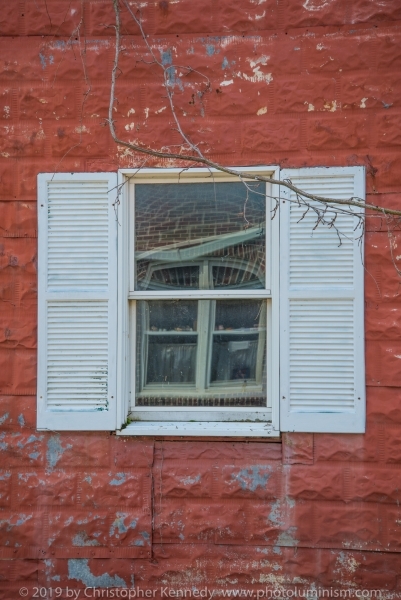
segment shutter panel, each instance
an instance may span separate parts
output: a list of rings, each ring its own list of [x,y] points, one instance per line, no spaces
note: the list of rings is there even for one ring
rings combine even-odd
[[[356,240],[361,230],[354,231],[358,220],[351,215],[338,215],[336,224],[341,233],[341,246],[335,229],[320,224],[315,230],[316,220],[311,209],[304,217],[305,209],[297,205],[295,194],[283,188],[281,192],[283,203],[280,210],[280,427],[281,431],[364,433],[365,427],[364,321],[363,245]],[[332,198],[345,199],[355,196],[365,199],[364,169],[360,167],[345,168],[334,168],[287,170],[281,171],[281,179],[290,179],[294,185],[305,191]]]
[[[116,428],[117,281],[117,224],[113,204],[116,198],[117,177],[115,173],[101,173],[77,174],[39,174],[38,179],[38,197],[39,245],[38,268],[39,272],[38,299],[38,428],[54,430],[112,430]]]

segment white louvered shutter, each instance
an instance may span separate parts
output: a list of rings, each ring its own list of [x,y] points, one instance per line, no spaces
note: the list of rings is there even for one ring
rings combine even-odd
[[[113,206],[116,196],[117,177],[115,173],[77,174],[39,174],[38,179],[39,254],[38,259],[39,282],[38,291],[38,428],[54,430],[114,430],[116,425],[117,281],[117,224]]]
[[[304,217],[305,209],[297,204],[295,194],[283,188],[280,195],[284,201],[280,213],[280,427],[281,431],[358,433],[365,430],[364,320],[363,245],[356,240],[362,230],[354,230],[358,220],[352,215],[337,216],[336,225],[341,233],[341,246],[335,229],[320,225],[315,229],[316,217],[311,209]],[[289,170],[281,171],[281,180],[290,179],[294,185],[305,191],[318,195],[341,199],[365,196],[364,169],[360,167]]]

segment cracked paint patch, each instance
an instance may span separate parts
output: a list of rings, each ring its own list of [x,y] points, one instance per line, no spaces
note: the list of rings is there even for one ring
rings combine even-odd
[[[93,575],[90,570],[88,563],[89,559],[68,559],[68,579],[80,581],[86,586],[95,588],[128,587],[125,581],[117,575],[111,577],[107,572],[99,576]]]

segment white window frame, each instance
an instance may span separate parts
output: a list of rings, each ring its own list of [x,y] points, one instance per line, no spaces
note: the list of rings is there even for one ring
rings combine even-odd
[[[179,297],[191,299],[267,299],[267,327],[270,319],[270,337],[267,333],[267,368],[268,392],[271,408],[229,407],[223,410],[206,408],[168,407],[147,409],[142,407],[132,410],[135,385],[130,348],[136,348],[135,329],[135,312],[134,305],[136,300],[152,299],[157,300],[171,298],[175,293],[156,291],[135,291],[133,284],[134,229],[135,225],[132,204],[131,183],[167,183],[179,180],[194,183],[210,182],[212,177],[216,182],[239,181],[236,177],[214,170],[201,168],[184,170],[176,169],[122,169],[117,173],[120,192],[118,207],[118,312],[117,397],[121,399],[117,407],[117,423],[125,423],[127,413],[131,422],[116,433],[120,435],[235,436],[248,437],[278,437],[280,433],[279,420],[279,210],[273,220],[269,216],[273,201],[267,201],[266,211],[267,235],[266,256],[270,258],[270,269],[266,269],[266,290],[178,290]],[[279,180],[279,168],[275,166],[232,167],[244,173],[258,174]],[[278,187],[267,183],[267,196],[279,197]],[[154,413],[154,420],[141,420],[146,412]]]

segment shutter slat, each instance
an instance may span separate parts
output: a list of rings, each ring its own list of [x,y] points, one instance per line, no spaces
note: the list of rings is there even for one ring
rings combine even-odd
[[[38,428],[57,430],[112,430],[116,428],[116,371],[117,289],[116,222],[113,205],[115,198],[116,174],[63,174],[39,175],[39,321],[38,346]],[[90,299],[81,299],[88,293],[92,294]]]
[[[280,318],[281,377],[280,428],[285,431],[336,432],[364,432],[364,399],[365,395],[363,325],[363,266],[361,258],[360,231],[355,229],[357,222],[355,215],[339,214],[335,222],[340,232],[341,245],[336,230],[319,224],[315,230],[316,215],[312,209],[305,214],[305,207],[299,206],[295,195],[287,189],[281,193],[286,202],[281,205],[280,220]],[[290,179],[295,186],[310,193],[337,199],[364,197],[364,169],[356,168],[343,168],[286,170],[282,172],[282,179]],[[334,214],[329,207],[325,217],[328,221]]]

